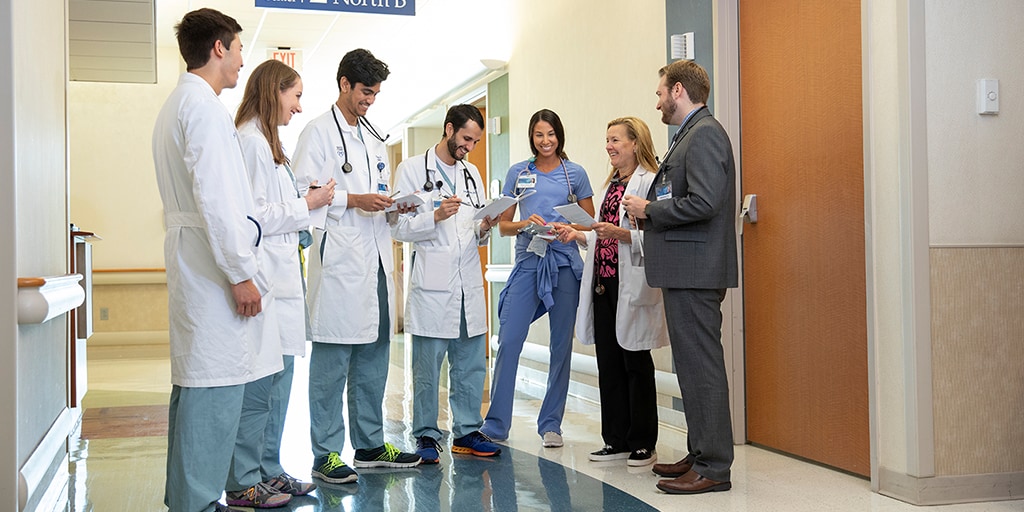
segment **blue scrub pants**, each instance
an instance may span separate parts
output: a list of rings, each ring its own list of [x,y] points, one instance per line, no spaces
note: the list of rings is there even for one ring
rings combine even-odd
[[[264,435],[271,411],[270,398],[274,375],[269,375],[258,380],[245,384],[244,396],[229,474],[225,486],[226,491],[237,491],[250,488],[261,482],[259,464],[264,445]]]
[[[438,390],[441,365],[447,352],[449,363],[449,402],[452,419],[452,431],[454,438],[460,438],[480,428],[482,424],[481,407],[486,368],[486,351],[485,334],[468,337],[464,303],[461,314],[459,339],[434,338],[412,335],[412,367],[414,391],[413,416],[413,433],[415,437],[428,436],[438,441],[443,435],[438,427]]]
[[[167,466],[164,504],[168,506],[170,512],[211,512],[221,496],[231,463],[244,396],[245,384],[231,386],[186,388],[175,385],[172,389],[169,406]]]
[[[286,415],[288,407],[294,372],[294,356],[284,355],[284,369],[273,376],[270,398],[270,411],[264,434],[263,449],[260,464],[261,481],[267,481],[282,474],[285,470],[280,463],[280,451]]]
[[[355,449],[372,449],[383,446],[383,405],[390,360],[390,330],[386,275],[380,266],[378,272],[379,331],[377,341],[366,344],[337,344],[313,342],[310,358],[309,379],[310,432],[313,455],[318,458],[331,452],[341,453],[344,447],[345,433],[345,422],[342,414],[346,383],[351,441]],[[352,314],[340,310],[338,314]]]
[[[491,402],[481,431],[493,439],[503,440],[508,438],[511,421],[519,358],[535,313],[541,301],[536,292],[536,270],[526,270],[507,284],[502,309],[499,313],[500,326],[497,352],[491,390]],[[549,431],[561,434],[561,425],[568,391],[573,330],[579,298],[580,282],[570,266],[558,268],[557,283],[552,291],[554,303],[548,312],[550,327],[549,351],[550,355],[547,387],[537,422],[537,432],[541,435]]]

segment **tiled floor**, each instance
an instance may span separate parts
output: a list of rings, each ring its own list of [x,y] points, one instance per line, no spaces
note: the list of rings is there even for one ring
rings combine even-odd
[[[865,480],[750,446],[737,446],[732,491],[698,496],[671,496],[655,489],[657,478],[646,468],[628,468],[623,461],[601,464],[589,462],[586,454],[600,447],[598,405],[570,397],[564,423],[564,448],[543,449],[534,428],[539,401],[529,395],[543,391],[524,384],[515,407],[514,426],[502,455],[493,459],[453,456],[447,450],[442,454],[441,464],[397,472],[360,471],[359,483],[320,488],[309,497],[296,498],[285,510],[310,512],[419,511],[635,511],[653,510],[776,511],[836,511],[923,512],[1024,511],[1024,501],[1017,501],[935,507],[915,507],[871,492]],[[68,509],[73,512],[98,511],[165,511],[162,504],[166,419],[170,372],[165,347],[137,347],[91,347],[89,353],[89,391],[83,403],[86,409],[80,439],[73,445]],[[307,359],[297,359],[294,390],[286,428],[282,463],[291,474],[307,478],[312,460],[308,437],[308,414],[305,390]],[[393,347],[386,405],[387,440],[408,449],[413,447],[408,419],[411,415],[411,380],[403,363],[408,353],[400,340]],[[685,438],[681,431],[663,425],[657,448],[662,461],[681,459]],[[351,448],[341,456],[351,462]]]

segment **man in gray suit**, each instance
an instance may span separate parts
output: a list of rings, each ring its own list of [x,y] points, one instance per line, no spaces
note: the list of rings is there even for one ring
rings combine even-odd
[[[728,386],[721,336],[722,317],[721,304],[728,288],[738,284],[735,226],[736,219],[735,166],[730,139],[721,125],[713,118],[706,105],[711,83],[705,70],[693,61],[677,61],[659,70],[658,105],[664,123],[679,126],[647,197],[627,195],[622,200],[623,209],[643,223],[646,277],[650,286],[662,288],[676,373],[681,392],[688,433],[688,456],[673,464],[655,464],[654,473],[672,479],[659,481],[656,487],[670,494],[694,494],[731,489],[730,474],[733,452]]]

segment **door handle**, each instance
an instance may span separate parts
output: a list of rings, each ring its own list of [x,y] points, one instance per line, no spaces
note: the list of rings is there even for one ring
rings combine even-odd
[[[740,212],[740,216],[744,221],[744,222],[753,224],[757,222],[757,194],[748,194],[744,196],[742,207]]]

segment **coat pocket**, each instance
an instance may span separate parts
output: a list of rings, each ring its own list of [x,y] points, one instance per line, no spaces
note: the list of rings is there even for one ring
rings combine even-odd
[[[454,260],[450,257],[448,247],[418,247],[415,254],[413,274],[411,280],[412,284],[426,291],[448,291],[452,264]]]

